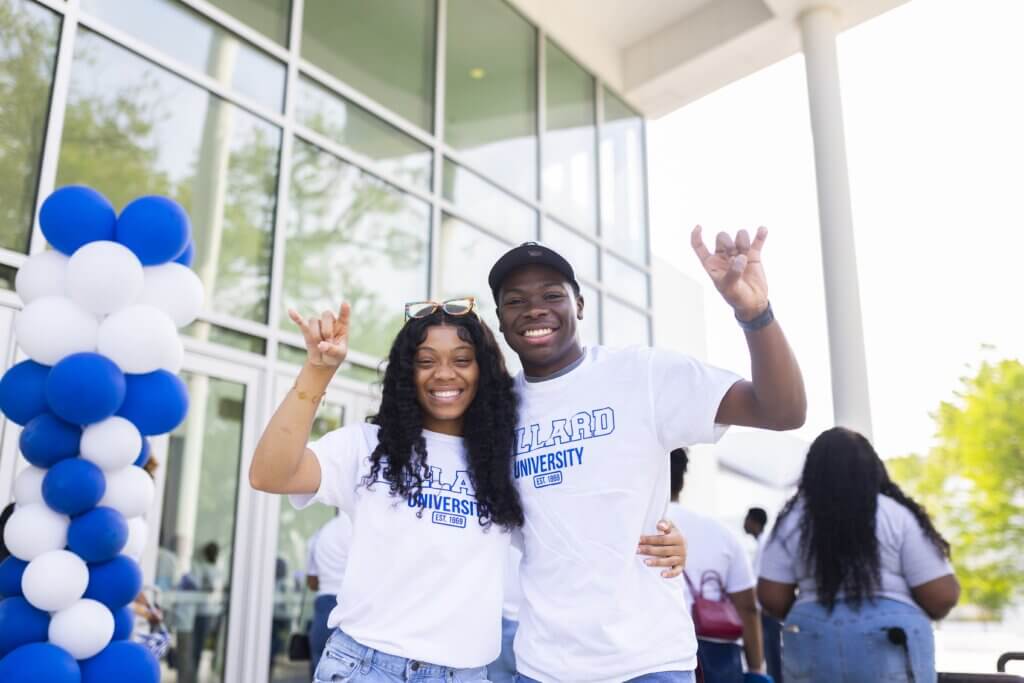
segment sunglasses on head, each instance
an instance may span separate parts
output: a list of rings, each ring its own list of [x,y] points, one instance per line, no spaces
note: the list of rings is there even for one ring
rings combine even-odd
[[[440,308],[445,313],[452,316],[460,316],[469,314],[475,310],[475,297],[462,297],[439,302],[432,301],[412,302],[405,304],[405,320],[424,318],[430,316]]]

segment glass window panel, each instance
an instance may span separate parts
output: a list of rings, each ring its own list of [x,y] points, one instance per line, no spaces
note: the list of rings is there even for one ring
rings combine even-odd
[[[342,363],[337,373],[341,376],[366,383],[375,383],[380,381],[381,377],[375,369],[353,364],[347,361]],[[298,366],[305,364],[307,356],[307,350],[287,344],[280,343],[278,347],[278,360]]]
[[[447,144],[460,151],[467,162],[504,186],[528,197],[536,197],[537,138],[536,133],[536,30],[503,0],[449,0],[447,7],[448,17],[444,138]]]
[[[352,305],[351,347],[376,356],[385,356],[404,319],[404,303],[427,295],[430,205],[297,138],[294,147],[283,290],[284,306],[294,308],[307,315],[337,308],[343,299]],[[282,326],[290,330],[294,324],[282,315]]]
[[[545,204],[572,224],[592,232],[596,230],[597,206],[597,145],[595,121],[595,82],[593,77],[579,66],[550,40],[546,42],[546,85],[543,185],[543,197]]]
[[[183,373],[191,403],[187,420],[170,435],[166,471],[155,583],[161,591],[161,604],[167,626],[174,638],[176,651],[176,668],[170,670],[165,659],[161,661],[162,681],[169,683],[212,683],[224,680],[224,655],[230,605],[231,570],[234,545],[235,514],[240,473],[245,397],[245,385],[197,374]]]
[[[647,274],[640,270],[605,252],[604,257],[602,280],[607,286],[611,287],[616,295],[625,298],[638,305],[645,307],[649,305],[648,290],[648,279]]]
[[[302,57],[342,81],[356,88],[425,130],[432,130],[434,85],[436,9],[434,0],[374,0],[370,2],[339,2],[335,0],[306,0],[303,13]]]
[[[208,306],[219,312],[261,322],[266,320],[278,165],[281,134],[276,127],[82,28],[77,35],[57,177],[57,186],[75,183],[90,185],[106,195],[118,210],[140,194],[162,194],[174,198],[189,212],[196,246],[195,270],[205,284]]]
[[[32,230],[44,135],[50,100],[61,20],[55,13],[32,2],[21,0],[5,0],[0,6],[0,180],[0,247],[27,254]]]
[[[594,281],[598,280],[598,246],[554,221],[547,220],[544,225],[543,236],[543,243],[549,246],[570,261],[578,277],[587,278]]]
[[[621,347],[633,345],[649,345],[649,318],[645,313],[620,302],[610,296],[604,296],[602,314],[603,344],[612,347]]]
[[[601,296],[598,290],[581,283],[581,294],[584,300],[584,318],[578,324],[580,338],[585,346],[594,346],[600,343]]]
[[[207,0],[210,4],[222,9],[278,43],[287,44],[288,38],[291,0]]]
[[[397,178],[426,189],[430,189],[432,166],[432,155],[429,147],[366,111],[362,108],[331,92],[319,84],[304,77],[300,77],[295,116],[300,123],[329,138],[358,155],[373,161],[382,170]]]
[[[116,27],[141,39],[159,51],[231,88],[274,111],[282,111],[286,69],[285,65],[254,46],[183,5],[166,0],[82,0],[82,9]]]
[[[537,215],[535,210],[504,192],[474,173],[445,159],[444,170],[443,196],[480,224],[505,236],[512,242],[516,243],[536,239]]]
[[[477,313],[495,334],[503,351],[508,369],[514,373],[521,367],[515,354],[507,345],[500,333],[494,298],[487,284],[487,276],[492,264],[511,247],[459,219],[445,215],[442,220],[441,231],[440,257],[437,266],[440,277],[438,298],[444,299],[465,296],[475,296],[477,303]]]
[[[0,288],[15,291],[15,281],[17,273],[17,269],[11,266],[4,264],[0,264]]]
[[[202,320],[198,320],[181,329],[181,333],[196,339],[226,346],[255,354],[264,355],[266,351],[266,340],[258,337],[220,326]]]
[[[306,577],[311,539],[338,511],[326,505],[314,505],[303,510],[296,510],[282,495],[279,507],[278,539],[275,560],[275,582],[271,637],[271,660],[270,683],[291,683],[304,682],[310,679],[310,662],[289,661],[287,645],[290,633],[308,632],[308,625],[313,615],[313,603],[318,594],[308,588]],[[311,440],[317,439],[329,432],[340,427],[353,416],[346,416],[345,406],[328,401],[317,412],[311,431]]]
[[[601,130],[601,210],[602,234],[613,247],[640,262],[647,263],[647,232],[644,181],[643,119],[615,95],[603,90],[604,118]]]

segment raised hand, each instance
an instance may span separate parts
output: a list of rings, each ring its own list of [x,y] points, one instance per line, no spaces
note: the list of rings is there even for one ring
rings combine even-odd
[[[350,305],[342,302],[337,316],[329,311],[324,311],[319,318],[315,317],[305,319],[294,309],[288,309],[289,318],[301,329],[307,349],[309,364],[319,367],[337,367],[344,361],[348,350],[348,334],[350,314]]]
[[[717,233],[715,253],[709,252],[703,240],[699,224],[691,233],[691,245],[716,288],[741,320],[751,320],[763,312],[768,305],[767,283],[760,256],[768,233],[766,227],[759,227],[752,243],[747,230],[740,230],[734,239],[724,232]]]

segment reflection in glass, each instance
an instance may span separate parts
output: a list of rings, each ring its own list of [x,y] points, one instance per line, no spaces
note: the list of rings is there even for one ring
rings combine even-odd
[[[649,319],[646,314],[620,302],[609,296],[604,296],[602,314],[603,344],[612,347],[623,347],[633,345],[650,345],[649,328]]]
[[[0,288],[15,291],[15,282],[17,273],[17,269],[11,266],[4,264],[0,264]]]
[[[446,143],[457,150],[468,163],[511,190],[529,197],[536,197],[537,136],[536,121],[536,29],[502,0],[449,0],[447,7],[445,122],[444,137]]]
[[[377,356],[385,356],[404,319],[403,303],[426,295],[430,213],[428,204],[297,138],[294,147],[282,303],[308,316],[337,308],[343,299],[352,305],[351,348]],[[292,329],[293,323],[282,315],[282,328]]]
[[[304,510],[297,510],[280,496],[277,551],[275,555],[275,574],[274,603],[271,630],[271,658],[270,683],[305,683],[311,679],[311,666],[315,666],[315,662],[293,662],[288,659],[287,642],[289,635],[296,632],[307,633],[313,613],[313,603],[317,592],[308,589],[306,576],[311,537],[335,515],[336,510],[324,505],[314,505]],[[345,406],[327,401],[318,411],[313,423],[310,440],[314,440],[342,426],[346,422]]]
[[[167,0],[82,0],[83,10],[130,34],[140,38],[157,50],[235,90],[274,111],[282,111],[286,68],[282,63],[235,35],[181,4]]]
[[[244,385],[203,375],[184,373],[190,397],[189,417],[170,436],[167,459],[163,465],[167,468],[160,529],[155,584],[162,591],[160,601],[175,650],[174,667],[162,660],[162,680],[166,683],[211,683],[224,680],[224,659],[230,602],[231,569],[234,546],[235,509],[239,483],[245,395]]]
[[[548,207],[573,225],[591,232],[596,231],[597,147],[595,120],[595,80],[550,40],[546,42],[546,78],[545,127],[543,158],[543,200]]]
[[[434,0],[374,0],[370,2],[339,2],[335,0],[306,0],[303,12],[302,57],[404,117],[424,130],[432,130],[434,77],[436,7]]]
[[[464,296],[475,296],[477,303],[477,313],[495,334],[503,351],[509,371],[515,373],[520,367],[517,356],[507,345],[500,333],[494,298],[487,284],[487,275],[494,262],[511,247],[468,224],[445,214],[442,220],[440,243],[440,256],[437,266],[440,277],[438,298],[445,299]]]
[[[211,4],[220,8],[282,45],[288,43],[289,15],[291,0],[206,0]]]
[[[542,242],[566,258],[571,264],[578,277],[582,277],[594,281],[598,280],[598,249],[596,245],[556,222],[551,220],[546,220],[544,225]]]
[[[88,184],[106,195],[118,210],[133,198],[146,194],[164,194],[180,202],[190,214],[196,247],[195,269],[204,283],[208,306],[218,312],[262,322],[266,320],[280,137],[280,129],[222,100],[85,29],[80,29],[76,38],[70,86],[57,175],[57,186],[75,183]]]
[[[601,298],[598,290],[581,283],[581,294],[584,300],[584,319],[578,323],[578,328],[580,339],[585,346],[593,346],[599,343],[601,312]]]
[[[220,326],[202,320],[198,320],[179,330],[183,334],[198,339],[252,353],[262,355],[266,354],[266,340],[262,338]]]
[[[56,58],[56,50],[61,20],[55,13],[27,0],[5,0],[0,5],[0,247],[27,254],[32,230],[44,135]]]
[[[443,196],[479,223],[517,243],[536,239],[537,221],[536,211],[473,173],[445,159],[444,168]]]
[[[649,305],[648,290],[648,277],[644,272],[605,252],[604,257],[602,277],[603,281],[613,286],[616,294],[638,305],[645,307]]]
[[[379,382],[382,376],[376,369],[354,364],[345,360],[338,369],[336,375],[369,384]],[[278,343],[278,360],[301,367],[307,359],[307,351],[303,348],[299,348],[288,344]]]
[[[357,154],[375,162],[380,169],[399,179],[429,190],[431,179],[432,155],[429,147],[376,117],[362,108],[331,92],[317,83],[305,77],[300,77],[298,95],[296,99],[296,117],[298,122],[327,137]]]
[[[601,209],[602,235],[611,246],[641,263],[647,263],[647,230],[645,208],[644,181],[643,119],[615,95],[603,90],[604,119],[601,131]]]

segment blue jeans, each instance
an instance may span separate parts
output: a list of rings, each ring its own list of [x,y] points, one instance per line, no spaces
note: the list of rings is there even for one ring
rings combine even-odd
[[[630,679],[625,683],[695,683],[694,671],[678,671],[676,672],[657,672],[643,675]],[[521,674],[517,674],[516,679],[517,683],[540,683]]]
[[[499,657],[487,667],[489,680],[493,683],[514,683],[516,674],[516,667],[513,646],[514,638],[518,628],[518,622],[502,617],[502,647]]]
[[[362,645],[337,628],[328,641],[314,675],[314,683],[483,683],[488,683],[486,667],[467,669],[458,669],[422,662],[384,653]]]
[[[776,683],[783,683],[782,664],[782,641],[781,622],[768,614],[762,612],[761,619],[763,635],[765,663],[768,675],[772,677]]]
[[[698,639],[698,656],[705,683],[743,683],[743,667],[740,646],[736,643],[718,642]]]
[[[331,632],[327,624],[330,613],[338,602],[334,595],[320,595],[315,598],[313,615],[309,626],[308,635],[310,643],[310,677],[314,677],[316,667],[322,655]]]
[[[890,599],[877,599],[874,603],[864,602],[858,611],[847,603],[838,603],[831,614],[818,603],[798,603],[787,617],[783,630],[783,672],[786,683],[927,683],[936,683],[934,638],[929,618],[917,607]],[[905,634],[906,645],[893,644],[890,639],[896,630]]]

